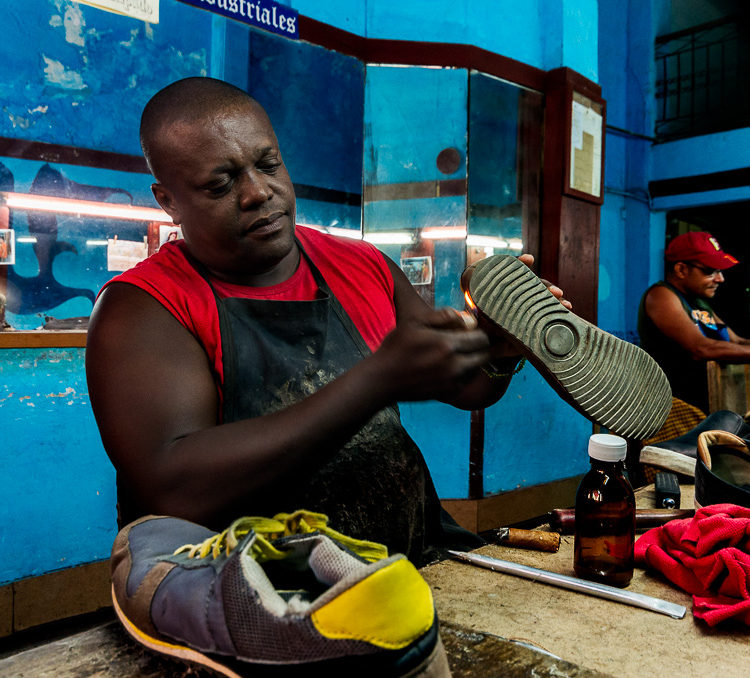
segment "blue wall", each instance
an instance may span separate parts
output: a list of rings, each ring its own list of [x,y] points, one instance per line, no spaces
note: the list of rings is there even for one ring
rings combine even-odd
[[[108,556],[114,534],[115,506],[114,472],[102,450],[90,407],[84,373],[84,349],[5,349],[0,352],[0,409],[2,437],[0,454],[0,583],[100,559]]]
[[[604,329],[629,340],[637,340],[636,325],[638,302],[650,279],[650,204],[648,186],[654,114],[653,73],[653,22],[649,3],[623,3],[616,0],[599,0],[599,70],[602,95],[607,102],[607,132],[605,142],[605,197],[601,213],[598,323]]]
[[[247,70],[252,54],[247,27],[173,0],[160,1],[160,23],[156,26],[67,0],[34,0],[4,8],[5,33],[0,52],[8,77],[0,85],[4,113],[0,118],[0,136],[139,155],[137,128],[141,108],[155,91],[180,77],[211,74],[253,88],[253,73]],[[3,386],[0,395],[0,482],[4,491],[0,524],[0,583],[107,557],[115,531],[113,471],[102,448],[89,407],[81,349],[7,350],[0,351]],[[367,37],[469,43],[546,70],[566,65],[593,79],[598,79],[596,0],[539,0],[522,3],[492,0],[406,0],[400,3],[294,0],[287,3],[308,16]],[[506,398],[487,412],[486,492],[492,493],[577,475],[586,468],[585,442],[592,427],[559,399],[530,366],[515,378]],[[467,496],[469,415],[431,402],[403,406],[404,420],[424,451],[442,497]],[[285,89],[302,116],[315,107],[298,87]],[[148,176],[132,175],[130,191],[147,201]],[[357,169],[330,181],[359,184]],[[622,246],[615,235],[618,225],[606,239],[608,251]],[[623,329],[619,310],[613,316],[611,330]],[[91,180],[81,168],[68,169],[82,181]],[[620,271],[610,275],[616,286]]]
[[[655,146],[653,150],[653,167],[652,178],[658,180],[742,168],[748,165],[750,142],[750,128],[745,128],[673,141]]]
[[[578,71],[590,79],[597,80],[597,0],[527,0],[522,3],[510,0],[409,0],[402,2],[375,2],[363,0],[292,0],[284,3],[296,9],[302,14],[337,27],[369,38],[430,41],[473,45],[545,70],[566,66]]]

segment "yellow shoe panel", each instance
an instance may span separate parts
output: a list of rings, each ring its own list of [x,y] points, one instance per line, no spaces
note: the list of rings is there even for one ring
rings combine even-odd
[[[401,558],[378,570],[313,613],[311,618],[317,630],[324,636],[331,639],[347,639],[364,641],[385,649],[401,649],[425,633],[433,625],[435,615],[432,595],[428,585],[408,559]]]

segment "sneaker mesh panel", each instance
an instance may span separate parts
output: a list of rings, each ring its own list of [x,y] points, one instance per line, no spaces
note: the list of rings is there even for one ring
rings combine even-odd
[[[308,616],[299,615],[276,616],[266,610],[254,589],[254,583],[246,580],[243,574],[240,558],[231,558],[222,572],[222,588],[227,626],[238,653],[238,657],[247,661],[296,664],[343,656],[373,654],[376,650],[372,645],[359,641],[326,639],[318,634]]]
[[[330,586],[345,578],[368,570],[368,565],[355,558],[348,552],[339,547],[331,539],[318,539],[318,543],[312,548],[309,559],[309,566],[314,572],[318,580]]]

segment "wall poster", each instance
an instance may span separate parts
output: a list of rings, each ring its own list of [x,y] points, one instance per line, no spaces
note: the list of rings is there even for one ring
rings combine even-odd
[[[428,256],[415,256],[413,257],[402,257],[399,265],[412,285],[428,285],[432,283],[433,272],[432,265],[432,257]]]
[[[597,198],[601,198],[602,150],[603,121],[601,104],[573,91],[571,115],[570,150],[569,188]]]
[[[5,265],[13,265],[15,262],[15,233],[13,229],[0,229],[0,266]]]

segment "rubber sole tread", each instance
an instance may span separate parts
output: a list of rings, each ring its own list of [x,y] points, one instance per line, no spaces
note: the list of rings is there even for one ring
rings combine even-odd
[[[528,359],[564,400],[589,419],[620,436],[636,439],[648,438],[659,430],[668,416],[672,402],[671,388],[662,370],[645,351],[600,329],[566,309],[548,290],[545,284],[522,262],[510,255],[495,255],[477,263],[469,283],[470,295],[478,310],[496,326]]]

